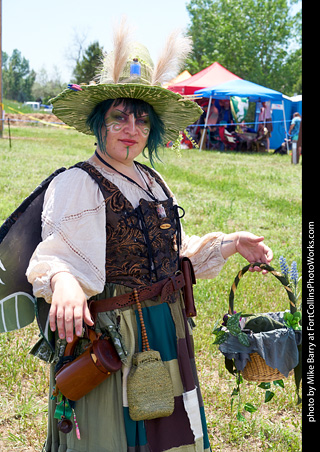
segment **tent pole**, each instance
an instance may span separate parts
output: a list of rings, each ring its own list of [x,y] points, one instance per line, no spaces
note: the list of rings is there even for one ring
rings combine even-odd
[[[287,139],[287,131],[286,120],[285,111],[284,100],[282,100],[283,117],[284,121],[285,135]],[[287,140],[286,138],[286,142],[287,154],[289,154],[288,138]]]
[[[203,133],[202,133],[200,145],[199,150],[200,152],[202,149],[202,147],[205,135],[206,135],[206,127],[210,110],[211,106],[212,99],[212,95],[211,94],[209,101],[207,112],[205,120],[205,124]]]

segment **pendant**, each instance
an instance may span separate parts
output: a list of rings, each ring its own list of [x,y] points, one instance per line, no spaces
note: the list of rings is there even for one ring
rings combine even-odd
[[[73,428],[72,421],[68,419],[65,418],[65,416],[61,416],[61,418],[57,425],[58,430],[66,434],[70,432]]]
[[[72,410],[68,402],[64,396],[61,401],[57,404],[56,409],[54,414],[54,418],[59,419],[57,426],[58,430],[62,432],[63,433],[68,433],[72,430],[73,426],[72,422],[70,419],[72,414]]]
[[[162,229],[167,229],[171,228],[171,224],[168,221],[167,215],[165,209],[162,204],[157,204],[156,207],[157,214],[160,221],[160,226],[158,226]]]
[[[165,209],[162,204],[157,204],[156,207],[157,214],[159,219],[163,219],[167,217]]]

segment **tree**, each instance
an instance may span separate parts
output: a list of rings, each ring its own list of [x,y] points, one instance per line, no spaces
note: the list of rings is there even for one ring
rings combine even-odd
[[[2,72],[3,76],[3,94],[5,98],[15,100],[22,102],[31,99],[31,91],[36,75],[35,71],[29,69],[29,61],[22,57],[21,52],[15,49],[10,57],[6,54],[4,54],[3,63],[3,68]]]
[[[292,6],[298,0],[191,0],[187,6],[191,21],[189,32],[193,39],[194,46],[193,53],[188,61],[188,68],[190,72],[195,73],[217,61],[240,77],[285,93],[290,95],[301,74],[301,65],[299,61],[292,67],[294,56],[300,55],[296,46],[302,43],[299,35],[301,18],[300,11],[294,15],[290,12]]]
[[[61,82],[60,75],[58,70],[55,66],[54,70],[54,74],[53,78],[49,78],[47,71],[43,68],[37,73],[35,81],[32,88],[32,93],[33,99],[38,100],[36,99],[41,99],[41,102],[47,104],[49,100],[57,95],[67,87],[66,84]]]
[[[88,84],[89,82],[93,80],[96,75],[96,71],[100,64],[103,53],[103,49],[97,41],[88,46],[88,48],[84,51],[83,55],[77,62],[73,72],[74,81],[79,84],[82,83]]]

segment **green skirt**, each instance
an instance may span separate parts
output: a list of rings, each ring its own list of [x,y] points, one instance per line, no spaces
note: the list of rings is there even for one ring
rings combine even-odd
[[[148,300],[142,304],[144,320],[151,349],[158,350],[164,363],[170,374],[174,390],[174,411],[170,416],[146,421],[134,421],[130,418],[127,399],[127,377],[131,367],[131,358],[134,353],[141,350],[142,345],[140,324],[138,314],[134,306],[115,311],[123,344],[128,353],[126,362],[122,368],[81,399],[75,403],[75,413],[81,436],[80,441],[76,436],[75,427],[68,435],[57,431],[57,419],[53,418],[57,402],[49,397],[48,424],[48,433],[43,452],[189,452],[209,452],[210,448],[203,405],[195,364],[192,332],[185,314],[183,300],[178,292],[175,303],[164,303]],[[52,365],[50,377],[50,395],[54,386],[54,366]]]

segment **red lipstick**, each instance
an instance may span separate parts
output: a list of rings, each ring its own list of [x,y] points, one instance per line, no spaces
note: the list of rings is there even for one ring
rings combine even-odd
[[[125,139],[121,140],[118,141],[120,141],[126,146],[132,146],[137,143],[135,140]]]

